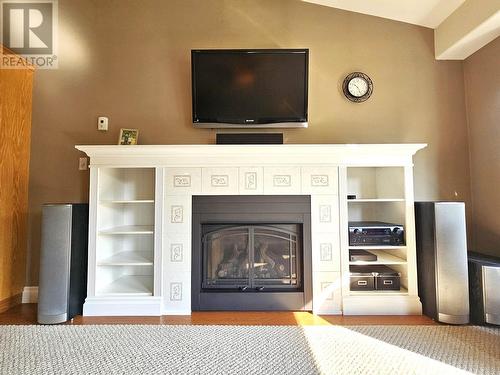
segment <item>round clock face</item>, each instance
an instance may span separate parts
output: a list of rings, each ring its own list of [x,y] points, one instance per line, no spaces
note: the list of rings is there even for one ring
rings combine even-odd
[[[367,81],[360,77],[356,77],[352,79],[351,79],[348,84],[348,90],[350,94],[356,97],[361,97],[367,93],[368,91],[368,83]]]
[[[344,79],[343,86],[343,92],[347,99],[354,102],[362,102],[368,99],[371,95],[373,91],[373,84],[370,78],[366,74],[359,72],[355,72],[350,74]]]

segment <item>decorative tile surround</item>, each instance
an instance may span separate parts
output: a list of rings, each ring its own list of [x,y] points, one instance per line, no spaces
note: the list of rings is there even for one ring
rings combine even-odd
[[[258,195],[264,194],[264,184],[263,167],[239,167],[239,194],[244,195]]]
[[[191,274],[191,249],[192,195],[196,194],[200,194],[200,190],[195,190],[193,186],[181,196],[175,189],[184,189],[184,187],[176,187],[172,184],[169,190],[168,182],[165,191],[164,203],[166,207],[171,207],[171,218],[164,223],[163,237],[164,251],[162,268],[163,284],[163,288],[165,296],[163,310],[165,314],[189,314],[191,310],[191,298],[190,294]],[[195,171],[195,175],[191,175],[193,181],[201,181],[201,170]],[[169,172],[167,167],[166,179],[168,180]],[[176,220],[180,218],[181,216],[183,220]],[[201,183],[199,187],[201,190]]]
[[[201,168],[165,168],[165,189],[168,195],[177,195],[198,194],[201,190]]]
[[[244,189],[247,190],[257,190],[258,186],[257,176],[257,172],[244,172]]]
[[[320,261],[322,262],[333,261],[332,244],[330,243],[321,243],[320,246]]]
[[[191,177],[190,175],[184,176],[180,175],[175,175],[174,178],[174,188],[185,187],[191,187]]]
[[[165,168],[165,205],[170,208],[170,219],[165,224],[164,233],[165,253],[163,265],[163,289],[167,291],[169,297],[164,299],[164,314],[189,314],[191,310],[190,292],[191,272],[191,209],[192,195],[217,195],[264,194],[269,195],[304,194],[311,195],[312,258],[313,268],[313,310],[318,313],[340,313],[341,309],[339,224],[338,199],[338,173],[336,167],[316,167],[253,167],[177,168]]]
[[[183,206],[171,206],[171,223],[183,223],[184,219],[184,218],[183,214],[184,210]]]
[[[291,187],[291,183],[292,177],[289,175],[273,175],[273,187]]]
[[[324,294],[324,299],[327,301],[333,301],[334,297],[334,295],[332,291],[331,291],[333,284],[332,282],[320,282],[320,286],[322,294]]]
[[[183,282],[171,282],[170,285],[170,301],[182,301],[183,297],[182,292],[183,292],[182,283]]]
[[[170,246],[170,260],[172,263],[175,262],[182,262],[183,260],[183,244],[181,243],[172,243]]]
[[[313,284],[313,311],[316,313],[332,313],[339,312],[341,305],[341,281],[340,272],[319,272]]]
[[[211,187],[228,187],[229,185],[229,176],[227,175],[211,175]]]
[[[239,180],[238,178],[239,172],[238,168],[230,167],[232,168],[201,168],[202,181],[201,194],[206,195],[237,195],[239,191]]]
[[[327,175],[311,175],[311,187],[329,187],[329,176]]]
[[[264,194],[273,194],[277,195],[282,194],[301,194],[301,171],[299,167],[264,167],[263,177],[264,183]]]
[[[164,252],[165,252],[163,265],[166,269],[185,270],[190,271],[191,267],[191,232],[179,231],[176,233],[163,234]]]
[[[322,223],[330,223],[332,222],[332,218],[331,205],[320,205],[319,208],[319,221]]]

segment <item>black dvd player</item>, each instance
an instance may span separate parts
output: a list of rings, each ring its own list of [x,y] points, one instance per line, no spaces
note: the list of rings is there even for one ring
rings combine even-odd
[[[377,261],[377,255],[365,250],[361,249],[352,249],[348,251],[350,256],[350,261]]]
[[[375,221],[351,221],[349,224],[349,246],[365,246],[369,245],[374,246],[399,246],[404,245],[404,229],[403,225],[385,222]]]

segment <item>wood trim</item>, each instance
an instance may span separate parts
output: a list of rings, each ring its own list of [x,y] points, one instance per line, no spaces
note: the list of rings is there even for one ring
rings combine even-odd
[[[15,56],[24,61],[21,65],[21,68],[15,68],[18,69],[24,69],[28,70],[35,71],[35,66],[29,62],[26,58],[17,54],[8,48],[1,44],[0,43],[0,48],[1,52],[0,55],[6,54]]]
[[[4,312],[10,309],[11,308],[21,304],[22,298],[22,293],[21,293],[8,298],[4,299],[0,301],[0,313]]]
[[[26,257],[28,230],[28,207],[29,169],[31,134],[33,75],[32,69],[4,69],[0,68],[0,210],[0,299],[10,298],[20,293],[25,285]]]

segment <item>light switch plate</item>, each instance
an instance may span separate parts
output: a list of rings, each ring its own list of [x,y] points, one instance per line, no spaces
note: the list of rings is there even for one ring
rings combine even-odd
[[[88,168],[88,161],[87,157],[80,157],[79,160],[79,170],[87,170]]]

